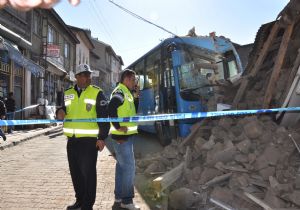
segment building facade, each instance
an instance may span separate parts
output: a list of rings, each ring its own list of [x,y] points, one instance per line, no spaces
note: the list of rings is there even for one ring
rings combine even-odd
[[[74,26],[67,26],[53,8],[48,10],[39,8],[26,12],[22,12],[6,7],[0,10],[0,97],[6,98],[9,92],[14,92],[17,105],[17,110],[32,105],[47,101],[48,105],[59,106],[63,104],[63,93],[65,89],[74,84],[75,80],[75,69],[78,64],[84,63],[89,64],[94,71],[92,79],[92,83],[101,87],[108,96],[119,80],[119,73],[123,64],[122,58],[115,53],[111,46],[91,37],[91,31],[78,28]],[[25,119],[30,118],[45,117],[45,111],[42,115],[38,109],[31,109],[24,112],[20,112],[16,115],[16,119]]]
[[[119,73],[121,70],[123,63],[121,56],[116,55],[114,51],[111,46],[101,41],[96,38],[92,38],[92,41],[95,47],[96,48],[92,51],[90,56],[91,60],[91,66],[95,71],[98,75],[93,77],[93,83],[94,83],[100,86],[104,91],[107,96],[109,96],[119,79]]]
[[[40,65],[45,68],[45,72],[41,79],[41,90],[40,94],[33,97],[33,100],[37,96],[48,100],[50,104],[57,105],[62,105],[63,99],[63,91],[71,85],[72,85],[75,80],[74,76],[74,72],[76,64],[76,44],[80,43],[74,34],[55,11],[54,9],[47,10],[39,9],[39,12],[35,13],[37,17],[38,22],[41,21],[41,28],[36,31],[40,31],[40,35],[33,33],[34,40],[38,54]],[[35,25],[34,21],[32,25]]]
[[[0,10],[0,55],[1,59],[0,64],[0,97],[7,97],[9,92],[13,92],[16,99],[16,108],[20,109],[25,106],[28,106],[31,102],[30,97],[27,96],[31,89],[31,85],[28,81],[32,74],[36,77],[40,77],[44,72],[44,68],[38,65],[37,61],[32,59],[32,52],[34,44],[32,40],[31,24],[32,20],[32,11],[28,12],[23,12],[17,11],[9,7],[6,7]],[[20,119],[24,117],[24,113],[17,113],[15,118]]]
[[[80,64],[86,64],[90,65],[90,50],[91,52],[94,48],[94,46],[92,42],[88,31],[84,29],[79,28],[74,26],[68,26],[71,31],[75,34],[77,39],[79,40],[79,42],[76,46],[76,66]]]

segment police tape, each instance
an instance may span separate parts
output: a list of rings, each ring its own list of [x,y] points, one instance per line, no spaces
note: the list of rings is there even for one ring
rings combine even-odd
[[[20,112],[30,109],[40,106],[44,106],[45,105],[38,104],[34,104],[36,105],[33,105],[20,109],[13,112],[7,112],[7,114],[17,113]],[[54,107],[56,108],[58,106],[47,106],[49,105],[45,106],[51,108]]]
[[[17,113],[20,112],[25,111],[25,110],[34,108],[40,105],[41,104],[36,104],[34,105],[33,105],[20,109],[13,112],[7,112],[7,114]]]
[[[263,114],[275,112],[285,112],[300,111],[300,107],[289,107],[285,108],[264,109],[248,110],[233,110],[223,111],[201,112],[184,113],[164,114],[152,115],[142,116],[138,116],[119,118],[103,118],[81,119],[73,119],[57,120],[47,119],[25,120],[0,120],[0,126],[24,125],[41,124],[47,124],[65,122],[138,122],[156,121],[175,120],[182,120],[200,118],[207,118],[225,116],[247,115],[256,114]]]

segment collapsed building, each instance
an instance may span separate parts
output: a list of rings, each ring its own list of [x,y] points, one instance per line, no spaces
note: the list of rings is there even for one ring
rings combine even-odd
[[[300,209],[300,142],[299,113],[279,112],[278,113],[236,117],[208,118],[197,123],[192,127],[190,135],[182,140],[174,140],[161,152],[137,161],[138,171],[149,177],[150,183],[144,194],[153,199],[166,198],[156,205],[157,209],[293,209]],[[231,104],[232,109],[255,109],[289,107],[300,106],[300,87],[299,83],[300,61],[300,2],[296,0],[291,0],[280,13],[275,21],[262,25],[258,31],[252,51],[249,56],[247,66],[240,80],[227,86],[221,95],[212,98],[211,111],[216,103],[222,103]]]

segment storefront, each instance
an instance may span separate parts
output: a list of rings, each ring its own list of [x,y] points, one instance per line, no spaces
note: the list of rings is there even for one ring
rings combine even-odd
[[[47,62],[49,64],[47,69],[45,73],[44,82],[44,89],[45,95],[51,105],[62,105],[62,93],[64,89],[63,86],[63,81],[65,77],[67,74],[66,70],[64,69],[61,63],[54,59],[48,58]]]
[[[2,37],[0,37],[0,96],[6,98],[9,92],[14,92],[14,97],[19,100],[16,100],[16,110],[23,108],[25,103],[25,94],[29,94],[31,93],[26,93],[25,88],[26,86],[30,86],[33,84],[25,84],[25,69],[31,73],[30,75],[38,77],[43,74],[44,70],[42,67],[36,64],[31,60],[25,57],[19,49],[17,45]],[[22,113],[17,115],[16,114],[16,119],[23,119]],[[34,87],[38,89],[40,87]]]

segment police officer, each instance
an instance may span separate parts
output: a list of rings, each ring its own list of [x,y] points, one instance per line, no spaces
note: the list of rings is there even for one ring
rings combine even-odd
[[[136,134],[138,133],[137,128],[137,123],[131,122],[113,122],[110,130],[112,138],[112,142],[117,162],[116,164],[115,185],[115,202],[120,204],[121,208],[132,210],[136,210],[141,209],[133,203],[134,192],[135,162],[133,148],[133,141]],[[131,92],[135,87],[135,72],[129,69],[125,69],[121,75],[120,83],[118,85],[113,91],[111,95],[111,99],[109,105],[109,117],[128,117],[136,115],[136,110],[134,102],[134,98]]]
[[[98,151],[102,151],[105,145],[104,140],[107,137],[109,129],[109,123],[83,122],[64,122],[63,130],[68,139],[67,146],[67,153],[70,172],[75,192],[76,202],[72,205],[67,207],[68,210],[76,209],[87,210],[91,210],[94,204],[96,196],[96,182],[97,178],[96,171],[96,167]],[[107,101],[101,89],[96,86],[90,85],[92,72],[90,68],[87,64],[80,64],[76,69],[75,78],[76,76],[76,85],[66,90],[64,94],[64,106],[57,111],[57,119],[79,119],[102,118],[107,117]]]

